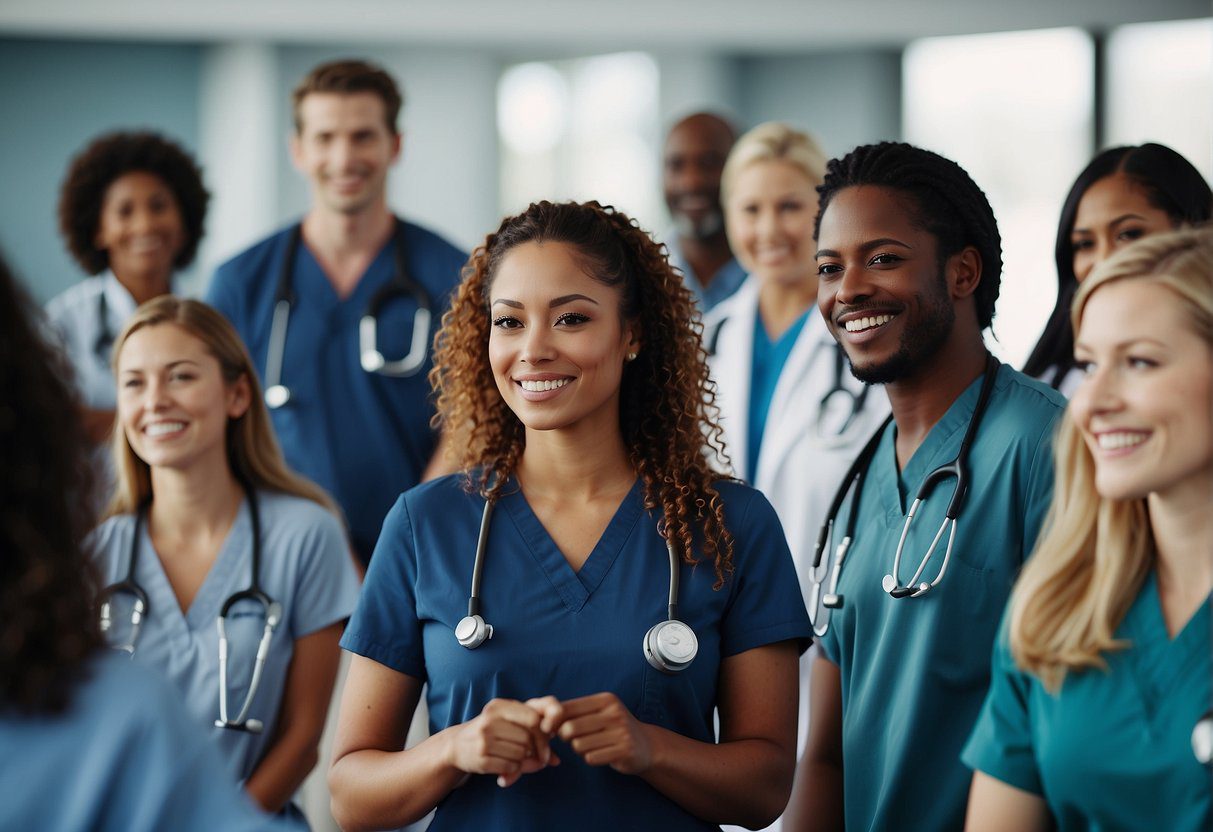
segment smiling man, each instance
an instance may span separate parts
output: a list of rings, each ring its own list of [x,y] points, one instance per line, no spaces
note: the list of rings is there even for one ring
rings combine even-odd
[[[368,560],[385,515],[398,495],[443,467],[437,436],[430,426],[428,330],[440,320],[467,256],[430,231],[396,218],[387,206],[386,182],[389,169],[399,158],[402,140],[396,124],[402,100],[394,80],[380,68],[360,61],[337,61],[314,68],[293,93],[295,131],[289,144],[293,164],[310,181],[312,205],[302,221],[280,231],[218,268],[206,300],[226,314],[241,334],[264,381],[275,428],[289,465],[330,491],[345,512],[357,554]]]
[[[667,244],[671,264],[681,271],[688,286],[699,302],[703,313],[734,293],[746,277],[746,273],[732,254],[726,234],[720,187],[723,167],[736,138],[735,130],[727,120],[710,113],[695,113],[680,120],[669,131],[663,150],[663,193],[674,227]]]
[[[834,546],[853,533],[836,585],[825,594],[833,608],[811,610],[819,633],[828,626],[812,676],[810,737],[784,825],[789,829],[932,830],[962,829],[970,776],[958,757],[987,691],[994,637],[1013,579],[1033,546],[1052,491],[1051,437],[1065,400],[1053,391],[991,358],[981,335],[991,325],[1000,282],[1002,247],[995,219],[985,195],[956,163],[909,145],[883,143],[859,148],[828,166],[817,219],[818,306],[832,334],[843,346],[857,379],[887,388],[893,414],[856,463],[863,476],[836,513]],[[944,468],[959,460],[966,486],[955,525],[944,520],[959,479]]]

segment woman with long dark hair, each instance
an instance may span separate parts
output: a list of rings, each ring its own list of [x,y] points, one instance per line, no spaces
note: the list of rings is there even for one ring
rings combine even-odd
[[[762,827],[783,811],[794,768],[798,653],[807,646],[810,628],[784,537],[772,507],[759,493],[712,473],[705,451],[708,440],[719,440],[692,296],[653,240],[622,213],[596,204],[542,202],[503,222],[475,253],[437,339],[433,374],[439,416],[464,471],[405,492],[389,515],[343,644],[353,655],[330,777],[336,817],[346,829],[394,828],[438,809],[431,829],[713,829],[723,822]],[[434,734],[415,748],[400,751],[424,682]],[[712,722],[719,711],[719,743]]]

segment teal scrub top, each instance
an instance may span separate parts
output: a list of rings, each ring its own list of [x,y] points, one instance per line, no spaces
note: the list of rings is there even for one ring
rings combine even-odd
[[[748,452],[747,481],[751,483],[755,481],[758,461],[768,415],[775,390],[784,368],[811,312],[817,308],[812,306],[781,335],[772,342],[758,311],[753,331],[753,340],[747,445]]]
[[[845,816],[847,830],[937,830],[962,828],[971,775],[958,758],[983,702],[990,677],[990,654],[1003,608],[1019,567],[1031,551],[1052,494],[1052,435],[1066,400],[1053,390],[1004,365],[999,368],[993,391],[969,453],[970,488],[960,514],[952,556],[944,580],[922,597],[893,599],[881,589],[883,575],[890,572],[908,506],[929,472],[955,459],[977,401],[982,379],[975,380],[945,413],[899,475],[895,449],[895,424],[887,427],[868,470],[859,503],[855,537],[842,569],[838,588],[846,603],[832,613],[829,630],[820,643],[825,657],[839,666],[842,690]],[[919,509],[909,531],[900,569],[900,581],[908,583],[940,526],[956,480],[942,481]],[[921,580],[933,580],[946,543],[942,540]],[[850,499],[840,513],[834,529],[845,528]]]
[[[1173,640],[1169,637],[1162,614],[1155,575],[1152,571],[1115,634],[1130,644],[1127,649],[1106,654],[1107,668],[1068,674],[1057,695],[1050,694],[1037,678],[1016,667],[1005,637],[995,646],[990,693],[962,757],[966,764],[1008,784],[1044,798],[1060,832],[1158,829],[1179,832],[1213,829],[1213,795],[1209,771],[1195,759],[1190,740],[1193,727],[1209,707],[1211,692],[1210,604],[1204,604]]]

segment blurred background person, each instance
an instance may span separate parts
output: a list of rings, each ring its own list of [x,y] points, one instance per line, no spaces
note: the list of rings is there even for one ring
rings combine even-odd
[[[131,651],[134,662],[160,669],[177,689],[193,719],[221,751],[227,768],[260,806],[291,818],[297,828],[308,826],[290,799],[315,764],[337,670],[340,633],[356,602],[359,580],[335,507],[319,487],[293,474],[282,460],[251,361],[233,328],[218,312],[200,302],[164,296],[139,307],[117,340],[114,365],[119,384],[117,432],[114,441],[118,486],[105,521],[91,538],[106,588],[101,595],[103,625],[112,644]],[[142,603],[141,623],[135,624],[128,611],[133,603]]]
[[[252,806],[204,736],[204,727],[182,710],[175,691],[156,674],[104,648],[94,606],[95,574],[84,553],[83,540],[92,524],[91,476],[76,398],[61,381],[63,357],[43,342],[34,323],[36,312],[0,259],[0,470],[0,604],[0,780],[0,829],[97,830],[271,830],[279,827]]]
[[[852,377],[844,352],[831,335],[816,306],[818,285],[814,223],[817,212],[817,190],[825,174],[826,156],[812,137],[781,122],[756,126],[739,139],[728,158],[722,181],[728,236],[733,250],[749,276],[740,289],[705,316],[705,333],[711,351],[710,366],[730,460],[735,473],[767,496],[781,519],[807,604],[813,575],[814,544],[832,498],[852,460],[890,409],[884,389],[873,389]],[[801,659],[800,749],[807,734],[809,676],[816,650],[809,650]]]
[[[116,336],[139,304],[173,290],[173,274],[192,263],[204,232],[204,222],[209,199],[198,164],[177,143],[151,132],[112,132],[96,139],[73,159],[61,188],[58,209],[59,228],[70,252],[88,277],[49,301],[45,311],[66,351],[84,410],[84,424],[90,443],[101,446],[107,440],[114,423],[115,385],[111,367],[111,352]]]
[[[974,773],[966,829],[978,831],[1011,830],[1163,829],[1190,832],[1213,828],[1213,801],[1209,769],[1194,756],[1193,728],[1211,706],[1210,592],[1213,588],[1213,347],[1213,232],[1206,229],[1157,234],[1130,246],[1083,275],[1074,300],[1075,363],[1084,372],[1063,421],[1056,447],[1056,486],[1044,533],[1015,587],[995,652],[991,690],[963,757]]]
[[[736,138],[735,130],[729,121],[713,113],[699,112],[681,119],[670,130],[665,141],[662,158],[664,200],[673,223],[673,230],[666,242],[671,264],[680,271],[697,300],[701,311],[706,312],[736,291],[746,277],[746,270],[734,257],[725,229],[725,221],[721,197],[721,178],[726,159]]]
[[[1097,155],[1078,176],[1065,199],[1058,227],[1055,250],[1058,284],[1057,300],[1044,331],[1024,366],[1024,373],[1048,382],[1065,395],[1072,395],[1083,377],[1074,358],[1074,336],[1071,324],[1071,306],[1078,286],[1091,270],[1121,248],[1148,235],[1208,221],[1213,213],[1213,194],[1208,183],[1187,159],[1164,145],[1151,143],[1112,148]]]

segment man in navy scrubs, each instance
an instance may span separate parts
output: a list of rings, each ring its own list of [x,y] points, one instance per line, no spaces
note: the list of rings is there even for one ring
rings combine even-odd
[[[432,325],[437,327],[467,256],[435,233],[396,218],[386,204],[386,177],[402,151],[397,122],[402,99],[394,81],[381,68],[359,61],[337,61],[315,67],[294,91],[294,127],[289,147],[294,166],[310,180],[312,205],[301,221],[276,233],[219,267],[205,297],[234,323],[262,373],[275,429],[289,465],[327,489],[344,509],[356,552],[367,561],[386,513],[401,492],[445,470],[438,435],[431,427],[429,335],[416,311],[428,300]],[[376,319],[374,345],[388,365],[379,369],[369,360],[359,335],[369,312]],[[426,357],[403,374],[391,363],[422,352],[414,347],[414,326]]]

